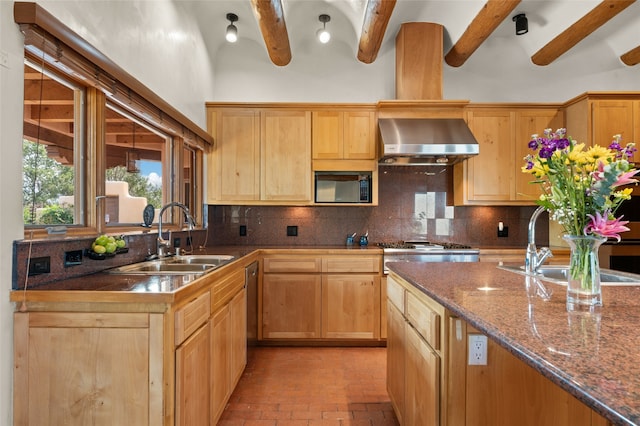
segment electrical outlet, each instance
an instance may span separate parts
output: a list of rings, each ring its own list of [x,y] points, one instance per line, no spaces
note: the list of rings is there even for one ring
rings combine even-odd
[[[181,239],[179,238],[174,238],[173,242],[173,246],[176,248],[180,248],[181,246]]]
[[[498,228],[497,233],[497,237],[508,237],[508,233],[509,229],[508,226],[503,226],[502,230]]]
[[[50,273],[50,259],[49,255],[44,257],[30,258],[29,265],[28,276],[40,275],[41,274]]]
[[[247,226],[245,225],[240,225],[239,228],[239,236],[246,236],[247,234]]]
[[[488,341],[487,336],[479,334],[469,334],[468,337],[468,365],[487,365],[487,351]]]
[[[67,267],[73,266],[80,265],[82,264],[83,254],[82,250],[75,250],[71,251],[65,251],[64,254],[65,258],[64,262],[64,266]]]
[[[287,236],[297,236],[298,234],[298,226],[287,226],[287,231],[286,229]]]

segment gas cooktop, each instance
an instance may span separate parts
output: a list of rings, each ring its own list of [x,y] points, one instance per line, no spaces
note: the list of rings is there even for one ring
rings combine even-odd
[[[378,246],[386,250],[389,249],[414,250],[448,250],[471,249],[471,246],[462,244],[447,242],[423,241],[396,241],[394,242],[385,242],[377,243]]]

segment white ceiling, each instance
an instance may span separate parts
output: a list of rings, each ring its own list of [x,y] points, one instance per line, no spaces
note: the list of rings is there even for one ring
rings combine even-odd
[[[315,33],[322,25],[317,18],[324,12],[332,17],[327,27],[332,33],[332,42],[346,43],[356,57],[366,0],[282,0],[293,58],[314,40]],[[529,32],[522,36],[515,36],[515,25],[509,16],[483,44],[484,48],[501,44],[506,39],[518,45],[529,57],[560,33],[601,2],[592,0],[523,0],[512,14],[526,13],[529,24]],[[484,4],[486,0],[398,0],[389,23],[380,51],[380,56],[394,49],[395,37],[401,24],[405,22],[435,22],[443,25],[445,29],[445,54],[459,38]],[[176,4],[183,6],[194,15],[212,58],[224,42],[224,30],[229,23],[226,19],[226,14],[231,11],[240,17],[236,24],[240,40],[247,40],[265,45],[249,0],[235,0],[189,1],[177,0]],[[593,61],[614,59],[640,44],[640,2],[636,2],[578,44],[565,55],[572,55],[596,46],[594,53],[601,57],[594,57]],[[620,67],[626,66],[619,60]]]

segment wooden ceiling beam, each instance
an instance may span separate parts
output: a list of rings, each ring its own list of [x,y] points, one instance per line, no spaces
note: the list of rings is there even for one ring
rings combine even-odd
[[[638,46],[619,56],[622,61],[622,62],[629,66],[633,66],[639,63],[640,63],[640,46]]]
[[[368,0],[365,12],[357,56],[358,60],[369,65],[374,62],[381,46],[386,30],[389,21],[395,6],[397,0]]]
[[[491,34],[513,11],[522,0],[488,0],[470,24],[457,42],[444,57],[447,64],[454,67],[458,67],[464,64],[475,51]]]
[[[531,57],[533,63],[542,66],[548,65],[565,53],[593,32],[636,1],[637,0],[604,0],[593,9],[553,39]]]
[[[257,20],[270,58],[273,63],[278,66],[286,66],[291,60],[291,50],[281,0],[251,0],[252,7]]]

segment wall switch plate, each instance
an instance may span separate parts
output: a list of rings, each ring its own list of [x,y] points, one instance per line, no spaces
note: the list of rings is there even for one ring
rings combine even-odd
[[[487,351],[488,341],[487,336],[479,334],[469,334],[468,337],[468,365],[487,365]]]
[[[28,275],[31,276],[43,274],[50,273],[50,256],[45,257],[31,258],[29,262],[29,268]]]
[[[178,248],[182,247],[181,246],[181,238],[174,238],[173,241],[173,247]]]
[[[298,227],[296,226],[287,226],[287,236],[297,236],[298,234]]]
[[[64,254],[64,266],[67,267],[71,266],[80,265],[82,264],[83,252],[82,250],[75,250],[71,251],[65,251]]]
[[[246,236],[247,234],[247,229],[246,225],[240,225],[239,228],[239,236]]]

